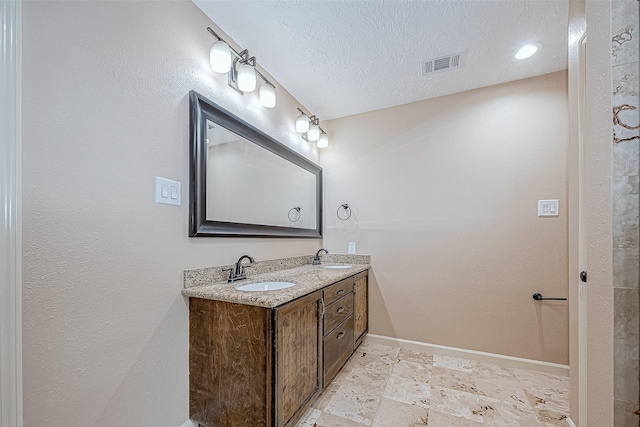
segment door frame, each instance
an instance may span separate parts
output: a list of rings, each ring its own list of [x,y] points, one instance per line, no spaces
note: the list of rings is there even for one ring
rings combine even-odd
[[[0,54],[2,58],[0,62],[0,134],[0,196],[3,206],[3,220],[0,226],[0,427],[15,427],[23,425],[22,393],[22,324],[21,283],[22,279],[21,170],[21,77],[22,21],[22,0],[0,1],[0,16],[3,26],[2,44],[0,44]]]
[[[584,150],[586,118],[586,30],[586,17],[584,0],[572,0],[569,7],[568,68],[568,115],[569,123],[567,149],[568,240],[569,315],[570,335],[569,339],[570,371],[570,418],[566,419],[569,426],[586,426],[586,365],[586,346],[587,342],[586,325],[586,302],[584,293],[585,289],[581,284],[579,272],[585,269],[586,242],[585,213],[585,163]]]
[[[614,424],[614,332],[613,251],[612,136],[612,98],[611,1],[587,0],[585,4],[585,17],[587,30],[585,88],[585,118],[583,127],[585,206],[588,282],[586,328],[586,350],[588,357],[584,382],[580,385],[586,390],[586,404],[579,408],[588,418],[588,425],[607,426]],[[583,422],[579,427],[587,427]]]
[[[588,244],[586,222],[586,177],[584,145],[584,141],[586,118],[586,48],[587,38],[585,32],[578,42],[578,109],[577,113],[578,125],[578,271],[587,271],[587,256]],[[586,282],[582,282],[578,275],[577,281],[578,291],[578,409],[578,426],[587,426],[587,314],[588,288]]]

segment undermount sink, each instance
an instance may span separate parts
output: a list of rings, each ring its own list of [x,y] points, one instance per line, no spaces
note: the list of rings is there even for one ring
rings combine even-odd
[[[324,268],[333,269],[341,269],[350,268],[353,266],[351,265],[325,265]]]
[[[283,289],[291,287],[296,285],[294,283],[286,282],[261,282],[257,283],[253,283],[235,288],[240,291],[258,292],[263,291],[269,291]]]

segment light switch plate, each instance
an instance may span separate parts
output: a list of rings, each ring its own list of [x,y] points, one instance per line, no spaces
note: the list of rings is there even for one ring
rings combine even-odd
[[[555,217],[559,216],[559,200],[555,199],[550,200],[538,200],[538,217]]]
[[[159,203],[181,206],[181,183],[177,181],[174,181],[159,177],[156,177],[156,188],[155,190],[156,202]]]
[[[348,242],[348,254],[356,254],[356,242]]]

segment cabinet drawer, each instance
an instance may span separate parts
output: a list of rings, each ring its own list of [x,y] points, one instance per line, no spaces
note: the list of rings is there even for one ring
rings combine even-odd
[[[354,337],[353,333],[354,329],[353,316],[351,316],[332,332],[324,338],[324,385],[328,384],[335,376],[353,352],[354,341]]]
[[[324,289],[324,302],[326,306],[353,291],[353,277],[349,278],[341,281],[332,285],[331,285]]]
[[[348,293],[347,295],[337,300],[325,307],[324,328],[324,335],[326,335],[339,325],[353,313],[353,293]]]

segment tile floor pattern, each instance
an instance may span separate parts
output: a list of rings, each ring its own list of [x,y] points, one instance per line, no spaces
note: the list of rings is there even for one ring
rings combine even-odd
[[[304,415],[296,427],[415,427],[419,426],[440,427],[495,426],[514,427],[518,426],[527,427],[567,426],[565,419],[569,411],[568,378],[458,358],[442,356],[364,342],[327,389]]]

